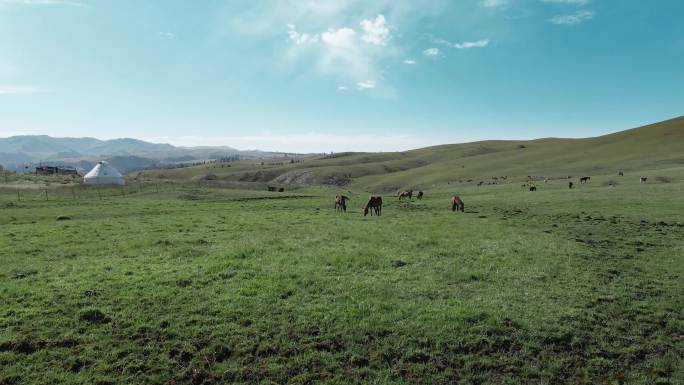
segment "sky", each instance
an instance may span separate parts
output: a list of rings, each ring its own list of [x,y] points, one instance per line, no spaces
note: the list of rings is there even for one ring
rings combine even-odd
[[[361,151],[396,151],[432,145],[490,139],[518,139],[596,136],[684,115],[684,0],[383,0],[0,0],[0,136],[43,134],[55,136],[110,138],[129,137],[184,146],[226,145],[238,148],[298,152]]]

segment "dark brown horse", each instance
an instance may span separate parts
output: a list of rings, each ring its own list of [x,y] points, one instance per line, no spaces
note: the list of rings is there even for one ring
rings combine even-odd
[[[343,195],[337,195],[335,199],[335,210],[338,211],[342,212],[346,212],[346,201],[350,199],[349,198]]]
[[[451,202],[452,200],[452,211],[459,211],[464,212],[464,203],[459,196],[453,196]]]
[[[424,194],[423,191],[419,191],[417,195],[417,199],[420,200],[421,200]]]
[[[368,201],[364,207],[364,216],[365,216],[370,213],[372,217],[374,211],[377,216],[381,215],[382,202],[382,198],[379,196],[370,196]]]
[[[580,178],[580,184],[582,184],[587,183],[590,179],[590,177],[589,176],[585,176]]]

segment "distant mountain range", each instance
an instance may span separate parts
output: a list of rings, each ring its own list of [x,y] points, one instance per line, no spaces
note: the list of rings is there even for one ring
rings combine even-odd
[[[5,169],[13,171],[24,171],[31,170],[37,164],[68,166],[86,169],[91,168],[98,160],[107,160],[123,173],[150,167],[160,167],[230,157],[238,157],[242,159],[247,159],[285,155],[281,153],[273,153],[258,151],[241,151],[227,146],[215,147],[176,147],[169,144],[152,143],[129,138],[106,140],[101,140],[94,138],[59,138],[43,135],[30,135],[0,138],[0,163]]]

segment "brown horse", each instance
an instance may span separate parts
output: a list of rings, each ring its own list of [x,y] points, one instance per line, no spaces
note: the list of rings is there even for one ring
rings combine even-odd
[[[464,212],[464,203],[459,196],[453,196],[452,199],[452,211],[459,211]]]
[[[404,191],[399,193],[398,196],[399,200],[403,200],[405,198],[412,199],[413,191],[411,190],[407,190],[409,191]]]
[[[364,216],[365,216],[369,213],[372,215],[374,211],[377,216],[381,215],[382,202],[382,198],[379,196],[370,196],[368,201],[364,207]]]
[[[580,184],[589,183],[587,182],[591,179],[590,178],[589,176],[585,176],[580,178]]]
[[[346,212],[346,201],[351,199],[343,195],[337,195],[335,198],[335,210],[338,211],[342,212]]]
[[[417,199],[420,200],[422,199],[424,194],[423,191],[419,191],[417,195]]]

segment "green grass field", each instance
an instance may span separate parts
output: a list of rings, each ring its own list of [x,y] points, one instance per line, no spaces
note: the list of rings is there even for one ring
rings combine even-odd
[[[46,202],[38,190],[18,202],[13,185],[0,190],[0,384],[281,384],[406,384],[511,384],[522,383],[547,384],[680,384],[684,382],[684,167],[673,167],[629,173],[624,177],[593,175],[590,183],[569,190],[565,179],[538,184],[538,192],[528,192],[515,182],[477,187],[473,183],[434,180],[422,201],[400,202],[387,193],[382,217],[362,217],[360,208],[370,186],[396,186],[394,181],[359,179],[344,189],[352,198],[349,213],[333,212],[335,189],[312,187],[279,193],[182,185],[139,191],[133,183],[124,196],[114,189],[99,197],[94,191],[55,187]],[[451,213],[448,199],[457,192],[466,202],[466,213]],[[640,174],[650,175],[649,184],[638,184]],[[654,180],[658,174],[672,178],[668,183]],[[617,188],[606,187],[609,180],[618,181]]]
[[[530,176],[540,179],[584,175],[614,175],[620,169],[637,178],[642,170],[655,171],[684,167],[684,116],[666,121],[595,138],[575,139],[552,138],[526,141],[489,141],[438,146],[403,152],[379,153],[343,153],[325,156],[308,156],[295,159],[251,160],[222,165],[212,164],[182,169],[145,171],[135,175],[140,179],[155,181],[202,182],[236,188],[264,190],[267,185],[295,188],[323,185],[334,187],[349,187],[358,190],[388,193],[403,189],[427,189],[451,182],[472,180],[472,184],[491,181],[495,178],[505,177],[523,180]]]

